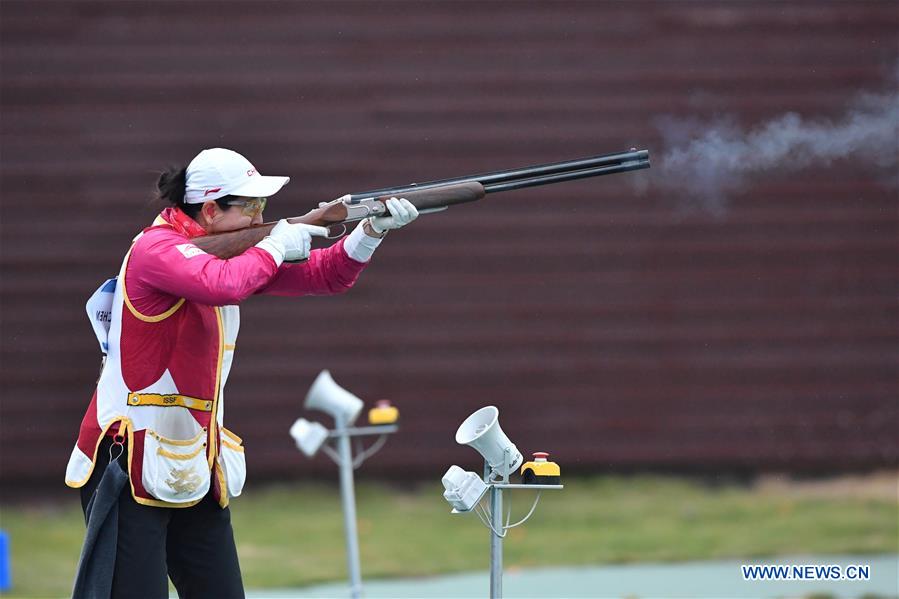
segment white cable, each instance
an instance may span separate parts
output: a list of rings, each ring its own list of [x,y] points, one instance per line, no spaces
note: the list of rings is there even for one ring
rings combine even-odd
[[[501,533],[497,532],[496,530],[489,521],[490,520],[485,520],[481,513],[476,511],[477,514],[483,524],[489,528],[497,537],[501,538],[505,538],[506,534],[505,532]],[[485,513],[488,517],[493,518],[487,514],[487,509],[481,508]],[[475,511],[479,507],[481,507],[479,503],[475,508]]]
[[[490,527],[490,525],[483,515],[482,515],[480,510],[484,510],[481,508],[480,504],[476,504],[473,509],[473,510],[477,515],[478,517],[485,526]]]
[[[485,507],[479,502],[475,507],[475,509],[480,508],[482,512],[476,512],[484,525],[488,527],[494,534],[501,538],[505,538],[505,533],[501,534],[494,529],[492,525],[492,513]],[[483,516],[481,515],[483,512]]]
[[[538,490],[536,497],[531,509],[525,517],[521,520],[511,525],[507,524],[504,528],[504,532],[511,528],[518,526],[524,523],[528,519],[529,519],[535,510],[541,495],[542,490]]]
[[[513,524],[509,524],[511,517],[511,501],[509,498],[509,509],[507,513],[506,524],[503,528],[503,532],[501,535],[492,525],[492,513],[486,508],[482,506],[480,502],[474,506],[474,510],[477,515],[483,524],[491,530],[497,537],[504,538],[508,534],[507,530],[521,525],[531,517],[537,506],[543,490],[538,490],[537,494],[530,510],[525,517]]]
[[[379,451],[387,441],[387,434],[383,434],[367,449],[359,453],[354,460],[354,469],[356,469],[367,459]]]
[[[330,447],[330,446],[326,443],[321,446],[321,448],[336,464],[340,465],[340,459],[339,454]]]

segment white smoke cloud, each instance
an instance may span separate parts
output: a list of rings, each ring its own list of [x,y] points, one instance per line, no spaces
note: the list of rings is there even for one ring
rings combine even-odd
[[[650,187],[675,195],[693,205],[697,205],[713,213],[722,214],[726,211],[728,197],[749,188],[754,181],[815,166],[824,167],[838,160],[848,160],[870,166],[893,187],[899,186],[899,94],[862,94],[839,120],[810,120],[794,113],[788,113],[745,131],[733,117],[720,118],[712,123],[666,117],[656,120],[666,148],[660,159],[655,159],[646,179],[637,184],[644,188]]]

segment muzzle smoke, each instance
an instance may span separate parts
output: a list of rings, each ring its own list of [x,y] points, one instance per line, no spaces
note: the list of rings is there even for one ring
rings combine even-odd
[[[696,120],[679,120],[666,117],[656,121],[667,148],[648,173],[647,178],[637,184],[644,188],[651,187],[686,201],[688,206],[700,207],[717,214],[724,214],[729,196],[745,190],[758,180],[811,167],[827,166],[838,160],[847,160],[864,165],[891,187],[899,187],[899,93],[862,94],[838,121],[806,120],[796,113],[787,113],[746,132],[732,117],[709,123]]]

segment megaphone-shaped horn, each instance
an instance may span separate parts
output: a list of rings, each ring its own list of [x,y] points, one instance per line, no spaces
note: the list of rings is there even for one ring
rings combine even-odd
[[[523,459],[521,454],[503,431],[498,422],[498,409],[494,406],[487,406],[471,414],[458,428],[455,438],[457,443],[471,446],[480,453],[496,473],[505,476],[515,471],[521,464]]]
[[[320,410],[332,416],[338,426],[351,426],[363,407],[363,401],[348,391],[339,386],[333,379],[328,370],[323,370],[315,380],[307,394],[304,405],[306,409]]]

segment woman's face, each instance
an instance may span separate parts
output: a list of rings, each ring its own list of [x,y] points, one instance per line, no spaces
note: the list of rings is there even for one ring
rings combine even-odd
[[[205,202],[201,212],[206,223],[201,223],[208,233],[214,233],[232,231],[242,229],[255,224],[261,224],[263,220],[263,212],[265,205],[265,198],[235,197],[231,205],[224,210],[214,201]]]

